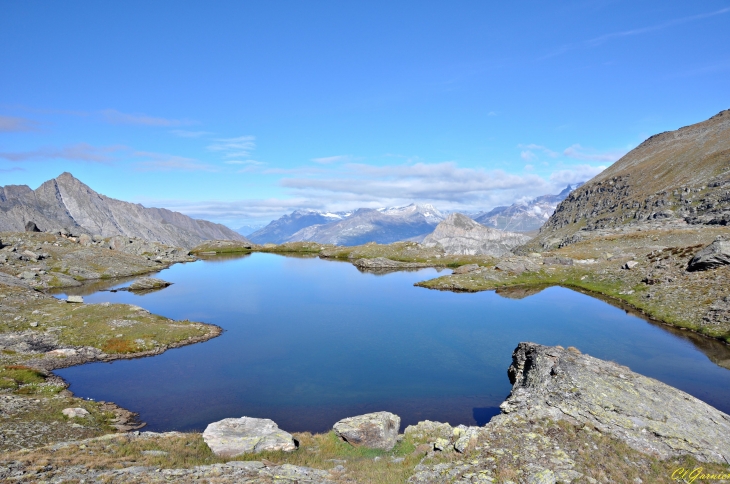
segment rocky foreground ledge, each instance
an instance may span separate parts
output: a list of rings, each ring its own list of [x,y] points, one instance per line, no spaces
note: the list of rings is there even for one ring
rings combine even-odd
[[[452,426],[446,423],[424,421],[406,428],[404,434],[396,435],[399,418],[385,411],[341,420],[329,434],[287,434],[268,419],[228,419],[211,425],[205,434],[135,432],[51,445],[40,449],[5,454],[0,461],[0,478],[8,482],[68,481],[147,482],[354,483],[358,482],[422,484],[496,482],[528,483],[671,482],[692,475],[714,476],[716,482],[730,481],[730,417],[688,394],[614,363],[587,356],[574,348],[548,347],[533,343],[519,343],[507,374],[514,385],[499,414],[483,427]],[[232,451],[236,438],[244,446]]]

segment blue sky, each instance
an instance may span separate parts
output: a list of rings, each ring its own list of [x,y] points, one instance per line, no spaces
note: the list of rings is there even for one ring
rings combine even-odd
[[[68,170],[100,193],[116,198],[169,208],[236,227],[245,223],[268,221],[296,208],[337,210],[430,202],[442,209],[476,211],[559,190],[568,183],[588,179],[652,134],[701,121],[730,106],[730,1],[404,2],[276,2],[172,2],[49,2],[0,0],[0,184],[37,185]]]

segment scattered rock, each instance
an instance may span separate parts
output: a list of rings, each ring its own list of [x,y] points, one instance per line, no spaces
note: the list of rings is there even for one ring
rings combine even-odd
[[[699,271],[711,269],[725,265],[730,264],[730,242],[719,236],[714,242],[697,252],[690,261],[687,268],[688,271]]]
[[[401,421],[400,417],[392,413],[382,411],[343,419],[337,422],[333,427],[335,432],[338,437],[354,446],[362,446],[375,449],[390,450],[395,446],[397,439]]]
[[[62,414],[70,418],[83,418],[91,414],[85,409],[81,408],[66,408],[62,410]]]
[[[544,257],[543,260],[543,264],[548,265],[560,265],[571,266],[575,263],[572,258],[560,257]]]
[[[68,295],[66,301],[70,303],[83,303],[84,301],[82,296],[76,295]]]
[[[89,246],[93,244],[93,240],[92,237],[87,234],[81,234],[78,240],[79,244],[85,246]]]
[[[276,423],[269,419],[262,419],[246,417],[239,418],[228,418],[208,425],[203,434],[203,440],[217,456],[232,457],[246,453],[257,453],[265,451],[280,451],[291,452],[297,448],[291,434],[279,429]]]
[[[33,221],[27,221],[25,225],[25,231],[28,232],[41,232],[41,231]]]
[[[448,439],[442,438],[437,438],[433,445],[434,450],[441,451],[449,451],[453,449],[453,446]]]
[[[47,352],[46,355],[54,357],[69,357],[74,356],[78,353],[75,349],[69,348],[64,348],[60,349],[57,349]]]
[[[629,261],[627,261],[622,267],[623,269],[630,270],[637,266],[639,262],[632,260]]]

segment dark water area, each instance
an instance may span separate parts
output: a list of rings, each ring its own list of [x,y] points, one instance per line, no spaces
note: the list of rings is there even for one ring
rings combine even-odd
[[[218,324],[226,331],[218,338],[146,358],[83,365],[57,371],[77,396],[112,401],[139,414],[149,430],[203,430],[208,423],[224,418],[245,416],[271,418],[287,431],[326,431],[340,418],[384,409],[402,416],[403,426],[427,419],[457,424],[484,425],[494,414],[511,389],[507,376],[512,351],[520,341],[576,347],[587,354],[619,363],[692,394],[725,412],[730,413],[730,371],[713,363],[699,347],[705,343],[719,359],[728,357],[727,347],[704,340],[699,344],[679,333],[673,333],[590,296],[559,287],[510,293],[450,293],[414,287],[413,283],[439,275],[435,269],[377,275],[360,272],[349,263],[261,254],[180,264],[158,274],[175,285],[141,296],[126,292],[95,292],[85,297],[86,303],[115,302],[136,304],[163,316]]]

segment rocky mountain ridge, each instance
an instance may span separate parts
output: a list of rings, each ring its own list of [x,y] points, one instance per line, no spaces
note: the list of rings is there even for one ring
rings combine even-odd
[[[687,224],[727,226],[730,222],[730,110],[726,110],[707,120],[690,126],[652,136],[607,169],[574,191],[563,201],[541,229],[539,234],[526,250],[541,250],[563,246],[591,236],[593,232],[609,229],[618,230],[632,230],[647,224],[683,226]]]
[[[222,225],[203,220],[193,219],[185,215],[162,208],[147,208],[141,205],[113,199],[96,192],[66,171],[58,177],[44,183],[34,191],[26,185],[11,185],[0,187],[0,231],[23,231],[27,222],[34,222],[41,231],[60,231],[65,230],[77,235],[84,234],[106,237],[121,235],[129,237],[136,237],[169,245],[189,248],[211,239],[226,239],[246,241],[245,237]]]
[[[531,200],[517,202],[509,206],[496,207],[488,212],[481,212],[472,217],[477,222],[486,226],[513,232],[530,232],[538,230],[554,212],[558,204],[566,198],[570,192],[581,186],[584,182],[569,185],[559,193],[554,195],[550,194],[537,197]]]
[[[319,225],[313,225],[302,229],[289,237],[288,242],[311,241],[326,244],[344,245],[351,246],[373,242],[384,244],[395,242],[425,235],[433,231],[437,224],[444,219],[444,215],[432,206],[427,204],[423,205],[412,204],[405,207],[401,207],[381,209],[371,209],[361,208],[341,220]]]

